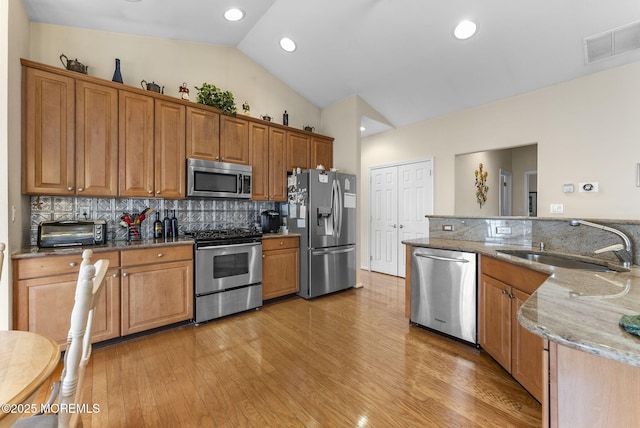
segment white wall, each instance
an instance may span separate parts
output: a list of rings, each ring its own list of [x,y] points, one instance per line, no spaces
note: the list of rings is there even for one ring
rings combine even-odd
[[[19,57],[27,55],[29,38],[29,23],[21,1],[1,1],[0,6],[0,88],[0,149],[0,241],[8,244],[0,286],[0,330],[11,328],[11,267],[9,255],[23,245],[27,227],[22,226],[28,222],[29,212],[25,197],[20,195],[21,175],[21,72]],[[14,217],[13,206],[16,210]]]
[[[456,154],[538,143],[538,216],[550,217],[549,206],[552,202],[564,204],[564,213],[556,216],[619,219],[640,219],[640,188],[635,185],[636,163],[640,162],[640,78],[640,63],[634,63],[596,74],[423,122],[363,139],[361,173],[366,178],[370,166],[434,156],[434,213],[438,215],[453,215],[455,182],[454,159]],[[596,194],[576,193],[566,194],[562,192],[562,184],[590,181],[599,181],[600,192]],[[361,215],[362,246],[367,247],[368,195],[364,192]]]
[[[164,86],[164,94],[179,97],[178,87],[185,81],[190,91],[190,100],[196,102],[197,87],[206,82],[233,93],[238,111],[242,113],[242,103],[247,100],[251,108],[250,116],[257,117],[269,114],[276,123],[282,123],[282,115],[285,109],[289,115],[289,126],[299,129],[308,124],[316,127],[316,132],[323,133],[320,124],[320,109],[308,101],[234,47],[210,45],[199,43],[130,35],[37,23],[31,23],[31,53],[28,59],[63,68],[60,57],[63,53],[70,59],[76,59],[87,66],[89,75],[111,80],[115,69],[115,57],[120,59],[124,84],[139,88],[142,80]]]

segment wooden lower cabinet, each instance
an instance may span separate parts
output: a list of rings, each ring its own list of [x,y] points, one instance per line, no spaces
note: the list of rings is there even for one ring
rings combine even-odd
[[[539,401],[543,402],[543,360],[544,340],[539,336],[523,328],[517,320],[517,312],[520,307],[549,275],[489,257],[482,256],[479,290],[479,341],[482,348],[488,353],[526,389]]]
[[[638,425],[639,412],[637,404],[640,400],[640,368],[564,346],[550,341],[548,350],[549,366],[549,392],[542,408],[547,411],[543,416],[543,422],[550,422],[543,426],[558,427],[630,427]]]
[[[66,345],[80,264],[82,260],[81,254],[70,256],[52,256],[29,259],[15,260],[13,265],[16,276],[14,291],[14,329],[29,331],[50,337],[65,349]],[[99,259],[109,259],[109,268],[94,316],[92,342],[99,342],[120,336],[120,293],[119,252],[106,252],[93,254],[93,263]]]
[[[94,252],[92,262],[102,259],[109,259],[109,268],[94,316],[92,342],[98,342],[190,319],[193,315],[192,244],[179,246],[104,252]],[[13,260],[14,279],[13,328],[38,333],[50,337],[65,349],[81,259],[80,253],[73,255],[36,257]]]
[[[262,297],[263,301],[299,292],[299,270],[300,262],[299,237],[279,237],[277,238],[269,238],[263,239],[262,288]]]
[[[190,319],[193,317],[193,285],[192,246],[181,246],[131,250],[123,253],[122,262],[122,336]]]

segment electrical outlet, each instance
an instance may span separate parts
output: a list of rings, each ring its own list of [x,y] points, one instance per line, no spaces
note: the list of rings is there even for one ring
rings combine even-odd
[[[453,225],[445,224],[443,225],[442,226],[442,230],[445,231],[453,231]]]
[[[563,213],[563,204],[550,204],[550,213],[555,214],[559,214]]]
[[[513,232],[512,231],[511,227],[496,227],[496,234],[505,234],[509,235]]]

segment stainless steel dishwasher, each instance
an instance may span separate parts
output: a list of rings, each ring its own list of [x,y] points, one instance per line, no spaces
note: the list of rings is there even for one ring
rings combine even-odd
[[[411,254],[411,315],[410,322],[437,331],[477,346],[477,255],[473,253],[420,247],[412,247]]]

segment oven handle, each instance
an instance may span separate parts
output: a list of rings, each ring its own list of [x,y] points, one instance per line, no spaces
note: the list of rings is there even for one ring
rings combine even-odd
[[[234,247],[249,247],[263,245],[261,244],[263,243],[260,242],[256,243],[245,243],[237,244],[223,245],[225,244],[219,245],[212,245],[196,247],[197,250],[208,249],[220,249]]]

